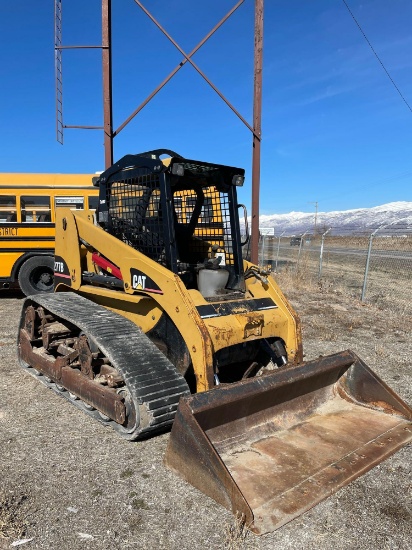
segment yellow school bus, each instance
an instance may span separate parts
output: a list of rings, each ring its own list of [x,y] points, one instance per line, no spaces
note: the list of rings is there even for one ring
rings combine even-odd
[[[26,295],[53,290],[55,223],[55,211],[60,207],[79,209],[96,209],[98,201],[98,188],[93,186],[92,179],[97,176],[90,174],[39,174],[17,173],[0,173],[0,288],[8,288],[19,285],[21,289]]]

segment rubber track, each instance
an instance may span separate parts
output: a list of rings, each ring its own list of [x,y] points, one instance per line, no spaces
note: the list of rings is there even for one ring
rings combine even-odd
[[[174,366],[150,340],[139,327],[129,320],[77,294],[71,292],[28,296],[23,305],[23,316],[27,306],[33,303],[41,306],[54,315],[73,324],[92,338],[103,353],[123,377],[136,409],[140,414],[143,425],[134,427],[130,432],[113,421],[109,424],[130,441],[147,436],[171,425],[181,396],[191,394],[184,378]],[[68,399],[95,418],[93,411],[87,411],[79,402]],[[43,381],[49,386],[55,385]],[[59,394],[66,397],[65,392]]]

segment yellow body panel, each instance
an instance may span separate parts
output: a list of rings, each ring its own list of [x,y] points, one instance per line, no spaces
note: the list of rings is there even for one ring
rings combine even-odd
[[[0,278],[9,278],[13,267],[15,263],[24,253],[2,251],[0,254]]]
[[[137,325],[140,326],[145,333],[151,330],[160,319],[162,312],[155,300],[147,296],[131,295],[123,293],[119,296],[119,292],[90,285],[82,285],[79,293],[85,297],[97,302],[101,305],[129,319]]]
[[[188,348],[197,382],[197,392],[213,388],[213,354],[220,349],[265,337],[276,336],[283,339],[291,362],[302,361],[299,321],[273,279],[269,278],[267,284],[255,278],[248,280],[245,299],[271,297],[278,307],[267,311],[249,312],[239,309],[239,313],[211,319],[202,319],[196,307],[209,304],[197,290],[187,290],[179,277],[161,265],[106,232],[94,223],[94,213],[90,211],[78,211],[62,209],[57,214],[56,229],[59,238],[56,243],[56,259],[63,258],[69,273],[60,280],[56,274],[56,291],[66,291],[68,286],[98,303],[132,320],[146,332],[156,324],[163,312],[173,321]],[[91,250],[97,250],[121,271],[125,292],[98,288],[82,284],[81,274],[85,270],[92,271]],[[148,275],[161,291],[155,294],[142,290],[136,291],[133,287],[131,268],[138,269]],[[73,246],[76,241],[88,244]]]

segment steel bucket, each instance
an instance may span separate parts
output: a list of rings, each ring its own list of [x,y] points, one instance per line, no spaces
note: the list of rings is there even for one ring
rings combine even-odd
[[[196,487],[236,514],[242,514],[247,526],[257,534],[273,531],[306,511],[385,459],[412,439],[412,410],[350,350],[292,367],[280,369],[271,374],[201,393],[181,399],[177,412],[165,458],[166,465]]]

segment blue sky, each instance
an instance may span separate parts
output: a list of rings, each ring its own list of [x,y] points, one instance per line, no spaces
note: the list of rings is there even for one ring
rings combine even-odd
[[[412,114],[388,79],[341,0],[265,0],[261,182],[261,214],[283,213],[295,210],[313,212],[316,200],[320,211],[376,206],[390,201],[412,201]],[[55,138],[54,60],[54,2],[22,0],[2,3],[0,10],[0,67],[2,84],[0,88],[1,166],[3,172],[93,172],[104,169],[103,136],[101,131],[65,130],[63,147]],[[187,63],[146,108],[114,140],[115,157],[165,146],[187,157],[245,167],[248,176],[239,198],[250,207],[251,189],[251,133]],[[113,86],[114,128],[118,127],[183,58],[132,0],[113,0]],[[253,87],[253,0],[247,0],[194,57],[195,62],[251,124]],[[412,3],[408,0],[346,0],[384,64],[408,102],[412,107]],[[63,51],[64,124],[102,125],[101,59],[99,50]],[[142,0],[145,5],[185,51],[189,52],[234,4],[236,0],[210,0],[201,3],[188,0]],[[63,45],[101,43],[101,0],[63,0]]]

